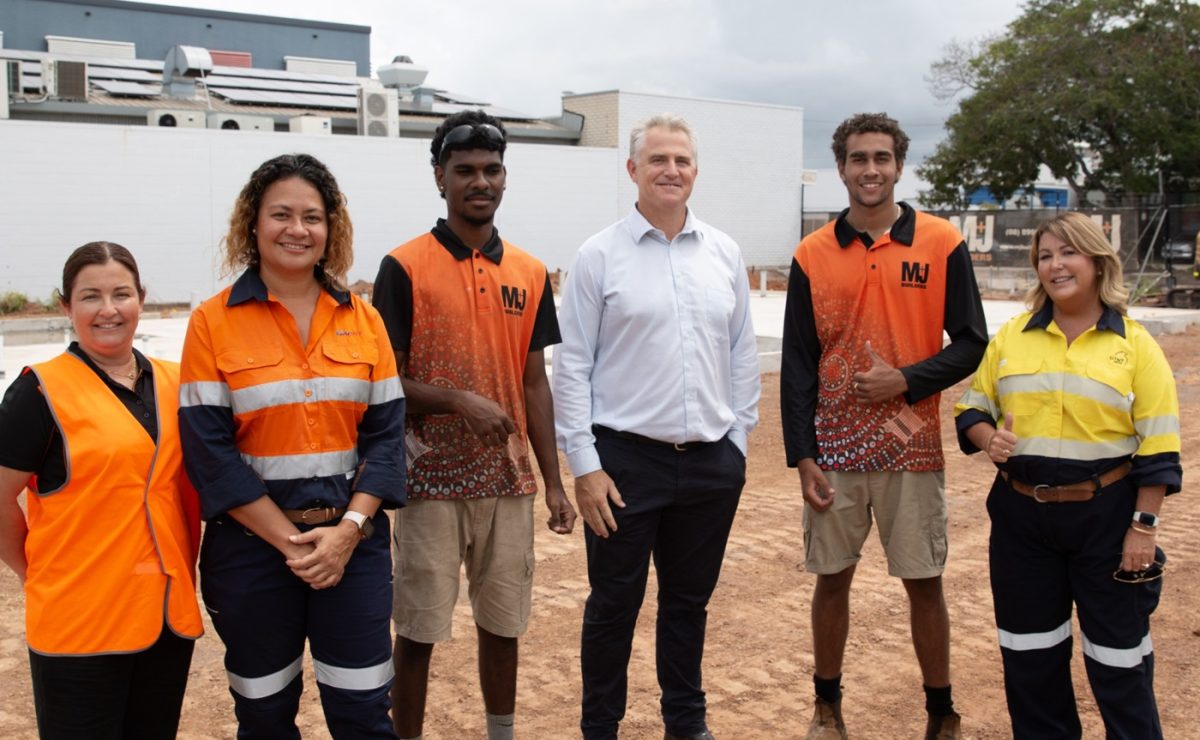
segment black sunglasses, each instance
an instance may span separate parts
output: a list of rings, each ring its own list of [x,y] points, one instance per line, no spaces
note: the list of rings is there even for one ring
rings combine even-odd
[[[1124,583],[1137,584],[1161,579],[1164,575],[1166,564],[1157,560],[1144,569],[1134,571],[1116,570],[1113,575],[1114,580]]]
[[[438,162],[443,161],[447,147],[461,144],[469,140],[477,130],[487,142],[496,145],[503,145],[505,141],[504,134],[495,126],[485,123],[480,124],[463,124],[452,129],[444,136],[438,155]]]

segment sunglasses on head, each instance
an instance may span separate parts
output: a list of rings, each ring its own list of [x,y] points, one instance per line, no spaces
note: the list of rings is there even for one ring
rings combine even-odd
[[[448,146],[456,146],[469,140],[477,131],[481,133],[484,139],[491,144],[500,145],[505,143],[504,134],[495,126],[485,123],[479,124],[463,124],[456,127],[447,132],[440,147],[438,157],[439,162],[443,161]]]

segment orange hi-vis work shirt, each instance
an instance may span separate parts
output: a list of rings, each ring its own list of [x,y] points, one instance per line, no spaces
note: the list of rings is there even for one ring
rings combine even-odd
[[[104,382],[79,357],[66,353],[33,368],[66,446],[67,480],[56,490],[27,492],[29,531],[25,547],[28,566],[25,586],[27,639],[31,650],[39,654],[71,656],[129,653],[147,649],[159,639],[165,623],[177,636],[193,639],[204,633],[194,586],[199,537],[198,498],[183,469],[177,421],[178,364],[151,359],[158,418],[157,445]]]
[[[322,288],[313,313],[307,342],[303,344],[292,313],[269,291],[256,270],[248,268],[236,282],[202,304],[191,316],[183,350],[181,396],[181,429],[187,469],[200,495],[203,519],[210,520],[267,495],[279,508],[346,507],[354,492],[370,493],[390,508],[404,503],[403,433],[404,396],[385,328],[377,312],[368,304],[343,291]]]
[[[961,236],[949,222],[902,204],[901,214],[890,230],[872,242],[845,221],[846,213],[804,239],[795,252],[785,320],[781,393],[788,464],[795,465],[798,459],[814,457],[822,469],[854,471],[934,471],[944,469],[938,408],[940,391],[974,371],[987,343],[986,327],[968,250]],[[867,346],[906,377],[908,392],[882,403],[859,403],[853,389],[853,375],[873,366]],[[952,342],[943,349],[943,331],[949,334]]]
[[[497,236],[482,250],[467,249],[440,221],[436,229],[394,249],[383,261],[373,299],[385,319],[394,350],[406,352],[405,376],[422,383],[470,391],[498,403],[517,428],[505,447],[485,446],[458,415],[409,414],[408,427],[424,452],[418,456],[410,449],[409,496],[422,499],[449,499],[532,494],[537,491],[527,438],[524,374],[529,353],[560,341],[546,267],[541,262]]]

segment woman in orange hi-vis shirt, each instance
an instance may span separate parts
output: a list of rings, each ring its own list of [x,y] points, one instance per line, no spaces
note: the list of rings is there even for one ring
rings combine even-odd
[[[393,675],[389,626],[392,598],[389,528],[383,508],[404,504],[404,397],[387,333],[378,312],[342,287],[352,260],[350,218],[335,178],[323,164],[308,154],[279,156],[262,164],[251,176],[235,204],[224,248],[227,269],[244,269],[237,281],[193,311],[183,350],[180,422],[187,470],[198,491],[206,527],[200,562],[201,590],[214,626],[226,646],[225,664],[241,738],[299,738],[295,720],[302,691],[302,658],[307,639],[328,727],[333,738],[393,738],[388,695]]]
[[[132,348],[145,293],[135,260],[122,245],[96,241],[76,249],[64,266],[60,301],[78,337],[61,356],[25,369],[8,390],[0,407],[0,557],[24,581],[27,637],[38,729],[42,738],[141,738],[160,740],[175,738],[195,640],[203,633],[194,580],[199,525],[197,497],[183,470],[177,422],[179,365],[145,357]],[[27,519],[17,499],[26,490]]]

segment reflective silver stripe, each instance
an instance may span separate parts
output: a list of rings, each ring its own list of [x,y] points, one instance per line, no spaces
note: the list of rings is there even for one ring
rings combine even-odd
[[[243,453],[242,458],[263,480],[282,480],[315,477],[322,477],[347,474],[354,470],[358,463],[357,449],[322,453],[270,456],[255,456]]]
[[[1090,399],[1121,411],[1128,412],[1132,405],[1132,401],[1112,387],[1088,377],[1070,373],[1052,372],[1042,373],[1004,376],[997,381],[998,392],[1002,396],[1017,393],[1027,394],[1036,393],[1066,393]]]
[[[218,381],[200,381],[181,384],[179,391],[179,404],[181,408],[204,405],[231,407],[230,389],[226,383]]]
[[[999,643],[1001,647],[1016,651],[1025,651],[1045,649],[1060,644],[1071,637],[1071,619],[1051,631],[1039,633],[1015,633],[998,628]]]
[[[1133,454],[1138,448],[1138,441],[1136,437],[1131,436],[1121,440],[1105,442],[1091,442],[1058,438],[1036,437],[1019,438],[1014,450],[1014,455],[1033,455],[1063,458],[1074,460],[1092,460],[1112,458]]]
[[[371,381],[349,378],[319,377],[318,378],[287,380],[261,384],[236,390],[232,394],[232,407],[235,415],[277,406],[332,401],[345,401],[366,404],[371,391]]]
[[[1144,439],[1153,436],[1171,434],[1180,435],[1180,426],[1178,417],[1174,415],[1162,415],[1164,416],[1151,417],[1135,421],[1135,428],[1139,436]]]
[[[1152,640],[1148,632],[1139,645],[1132,648],[1121,649],[1102,646],[1091,642],[1085,634],[1082,635],[1083,651],[1085,655],[1106,666],[1117,668],[1133,668],[1141,665],[1145,656],[1150,655],[1153,651]]]
[[[394,377],[372,383],[369,400],[370,405],[382,404],[391,401],[404,398],[404,393],[402,383],[398,377]]]
[[[969,388],[959,401],[960,405],[967,406],[985,411],[994,419],[998,417],[999,413],[999,408],[989,396]]]
[[[230,687],[234,692],[248,699],[262,699],[278,693],[288,686],[301,672],[303,655],[280,671],[262,677],[252,678],[240,676],[227,670]]]
[[[314,659],[313,664],[317,682],[332,688],[350,690],[370,690],[382,687],[390,682],[394,674],[393,664],[390,659],[377,665],[360,668],[349,668],[334,666]]]

